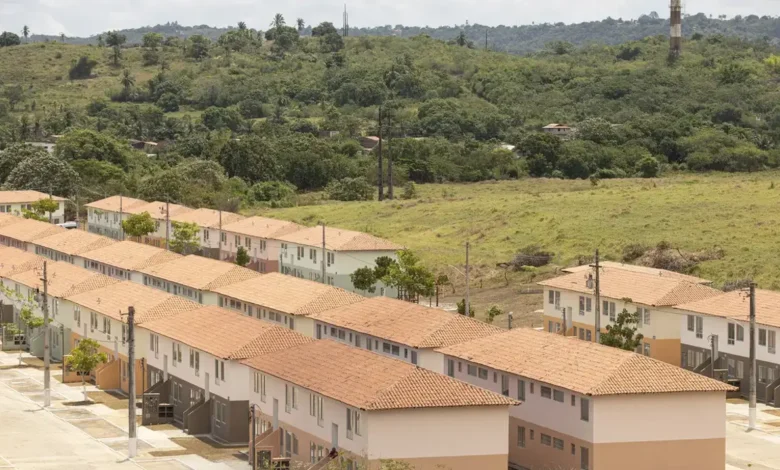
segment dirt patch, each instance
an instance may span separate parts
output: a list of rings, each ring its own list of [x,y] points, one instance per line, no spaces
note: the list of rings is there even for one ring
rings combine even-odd
[[[26,357],[22,359],[23,364],[25,364],[29,367],[34,368],[40,370],[44,369],[44,360],[36,357]],[[63,366],[59,363],[55,363],[51,362],[50,365],[50,369],[52,372],[57,371],[61,371]]]
[[[231,460],[242,461],[246,460],[245,454],[248,450],[248,447],[233,447],[218,443],[206,437],[184,437],[180,438],[171,438],[170,440],[184,449],[179,450],[151,451],[149,454],[156,457],[169,457],[193,454],[197,455],[214,462],[222,462]]]
[[[15,379],[8,382],[9,387],[18,392],[22,393],[43,392],[43,385],[35,380],[28,378],[18,378],[20,379]]]
[[[96,416],[88,410],[84,409],[75,408],[73,409],[51,410],[51,412],[62,419],[66,420],[77,419],[84,419],[93,418]]]
[[[772,409],[774,410],[764,410],[763,412],[767,414],[780,417],[780,410]]]
[[[145,427],[151,430],[158,431],[176,431],[181,429],[172,424],[169,424],[165,423],[167,424],[162,424],[146,425]]]
[[[734,404],[747,404],[748,402],[747,400],[740,398],[733,398],[729,399],[726,399],[727,403]]]
[[[126,436],[126,434],[123,430],[104,420],[99,418],[94,419],[90,419],[71,421],[72,425],[81,429],[94,438],[100,439],[109,438],[116,438]]]
[[[91,391],[86,393],[90,399],[96,403],[102,404],[114,410],[122,410],[128,408],[128,398],[116,392],[110,391]]]

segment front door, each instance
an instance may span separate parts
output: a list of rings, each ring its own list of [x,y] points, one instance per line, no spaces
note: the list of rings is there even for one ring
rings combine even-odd
[[[332,448],[337,449],[338,449],[338,426],[336,423],[332,423]]]

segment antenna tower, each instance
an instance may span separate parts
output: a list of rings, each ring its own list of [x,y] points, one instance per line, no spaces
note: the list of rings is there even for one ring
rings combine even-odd
[[[680,55],[682,46],[682,0],[671,0],[670,9],[670,21],[671,25],[670,38],[670,55],[677,57]]]

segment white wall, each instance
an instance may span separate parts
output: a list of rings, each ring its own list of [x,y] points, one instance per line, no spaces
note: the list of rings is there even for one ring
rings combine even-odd
[[[681,343],[687,345],[710,350],[709,335],[718,335],[718,352],[745,357],[749,357],[749,322],[732,320],[726,318],[704,315],[690,314],[702,318],[703,323],[702,338],[697,338],[694,324],[694,331],[689,331],[687,327],[688,316],[685,311],[681,311],[680,319]],[[756,360],[780,364],[780,329],[763,325],[756,324]],[[770,331],[775,331],[776,343],[775,353],[769,353],[768,344],[763,346],[759,345],[759,329],[767,329],[767,338]],[[734,323],[743,327],[744,331],[743,341],[738,341],[735,334],[735,340],[733,345],[728,344],[728,323]]]
[[[370,350],[376,353],[389,357],[402,360],[409,363],[413,363],[413,352],[417,353],[417,365],[420,365],[420,353],[422,350],[388,340],[378,337],[368,335],[320,321],[314,321],[315,339],[324,339],[325,338],[340,342],[355,347],[359,336],[360,348]],[[321,327],[322,337],[318,338],[316,333],[318,326]],[[435,367],[436,359],[432,355],[429,362]],[[384,344],[389,345],[390,349],[389,354],[385,349]],[[394,349],[398,354],[393,354]],[[371,342],[370,348],[368,342]]]
[[[368,459],[405,459],[435,457],[506,455],[508,451],[507,431],[509,427],[507,406],[487,407],[434,408],[422,409],[407,409],[371,412],[368,430],[369,445]]]
[[[0,213],[7,213],[22,216],[23,212],[21,211],[24,209],[31,210],[27,207],[38,201],[36,200],[22,203],[0,204]],[[57,201],[58,205],[58,209],[52,213],[52,222],[57,223],[61,223],[65,222],[64,217],[64,202],[60,201]],[[43,216],[48,218],[48,213]]]
[[[725,419],[726,409],[725,392],[701,392],[699,393],[676,393],[610,396],[594,397],[593,401],[594,413],[594,443],[605,443],[705,439],[725,438]]]

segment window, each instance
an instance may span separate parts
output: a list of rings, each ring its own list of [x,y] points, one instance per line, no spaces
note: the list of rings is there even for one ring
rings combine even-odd
[[[696,317],[692,315],[687,315],[687,330],[693,332],[694,330],[695,319]]]
[[[529,436],[530,440],[534,440],[535,432],[532,428],[530,431],[529,429]]]
[[[650,325],[651,321],[651,315],[650,310],[646,308],[643,308],[639,310],[641,310],[643,314],[643,321],[645,325]]]
[[[245,237],[245,244],[247,248],[251,248],[251,238],[247,237]]]
[[[518,379],[517,384],[517,399],[520,400],[525,400],[525,381],[521,379]]]
[[[544,398],[552,398],[552,389],[549,387],[545,386],[541,386],[541,396]]]
[[[590,330],[586,330],[586,338],[585,338],[588,342],[592,341],[592,332]]]
[[[195,374],[197,377],[199,370],[199,351],[195,351],[194,349],[190,348],[190,368],[192,368],[195,370]]]
[[[587,299],[586,297],[586,306],[585,308],[587,312],[591,312],[592,310],[592,299],[588,297]]]
[[[505,375],[502,374],[501,379],[501,384],[502,394],[505,396],[509,396],[509,377]]]
[[[391,350],[391,345],[388,343],[384,343],[383,341],[383,352],[389,354]]]
[[[701,317],[696,317],[695,320],[696,337],[699,338],[703,338],[703,318]]]
[[[645,356],[651,356],[651,347],[650,343],[644,343],[644,347],[643,352]]]
[[[553,447],[558,450],[563,450],[564,446],[564,441],[560,439],[556,438],[554,438],[553,441]]]
[[[477,368],[475,365],[469,364],[467,366],[467,373],[468,375],[476,377],[477,375]]]
[[[579,299],[579,315],[584,315],[585,313],[585,298],[584,296],[580,296]]]
[[[555,308],[556,310],[560,310],[560,294],[562,294],[558,291],[555,291]]]
[[[581,416],[581,420],[584,421],[588,422],[589,420],[589,399],[583,398],[580,399]]]
[[[285,410],[288,414],[289,413],[291,412],[292,406],[294,387],[288,384],[285,384]]]
[[[360,426],[360,411],[348,408],[346,410],[346,435],[348,439],[353,439],[353,433],[359,436],[361,435]]]
[[[581,461],[581,470],[589,470],[589,449],[585,447],[580,447]]]
[[[322,427],[324,425],[323,410],[324,406],[324,401],[323,397],[310,393],[310,416],[316,417],[318,426]]]
[[[487,369],[481,368],[480,367],[478,371],[479,377],[480,379],[487,380],[488,378],[488,373]]]
[[[525,448],[525,427],[518,426],[517,431],[518,432],[517,439],[517,447]]]
[[[573,393],[571,396],[571,406],[576,406],[576,397]]]
[[[729,345],[734,345],[735,343],[735,333],[736,325],[733,323],[728,323],[727,331],[728,341],[727,341]]]
[[[576,455],[576,448],[575,444],[571,444],[571,455]]]
[[[767,342],[767,330],[765,329],[759,329],[758,341],[758,345],[761,346],[766,346]]]
[[[529,385],[530,389],[530,393],[533,394],[534,392],[534,384],[532,381]]]
[[[553,393],[553,397],[554,401],[560,402],[563,403],[564,401],[564,395],[563,391],[558,390],[554,390]]]
[[[392,355],[396,356],[400,356],[400,347],[396,345],[393,345],[391,349],[392,351]]]
[[[549,291],[548,292],[548,303],[550,304],[554,304],[555,302],[555,291],[551,290]]]
[[[451,377],[454,377],[454,360],[450,359],[448,359],[447,364],[447,375]]]
[[[552,437],[543,433],[540,436],[540,440],[541,444],[547,446],[551,446],[552,444]]]
[[[744,377],[744,365],[742,361],[737,361],[736,366],[736,378],[741,379],[745,378]]]
[[[776,331],[772,330],[771,330],[769,331],[768,332],[768,352],[772,354],[776,354]]]
[[[742,325],[737,325],[736,328],[736,339],[741,342],[744,341],[744,329]]]

